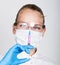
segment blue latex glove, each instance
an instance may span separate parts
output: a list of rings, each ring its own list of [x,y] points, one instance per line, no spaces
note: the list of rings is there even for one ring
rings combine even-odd
[[[23,46],[19,44],[14,45],[12,48],[9,49],[9,50],[1,61],[0,64],[1,65],[18,65],[26,62],[30,60],[29,58],[24,58],[18,59],[17,56],[18,54],[24,51],[29,54],[30,53],[30,49],[35,48],[33,46],[29,45],[23,45]]]

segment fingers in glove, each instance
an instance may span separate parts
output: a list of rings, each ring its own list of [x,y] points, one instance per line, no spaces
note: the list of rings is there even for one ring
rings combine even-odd
[[[25,59],[19,59],[12,64],[15,65],[22,64],[29,61],[31,59],[27,58],[23,58]]]

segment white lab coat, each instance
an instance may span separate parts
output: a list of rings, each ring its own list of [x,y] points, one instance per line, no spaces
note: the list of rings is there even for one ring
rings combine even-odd
[[[44,59],[44,58],[40,56],[41,57],[37,57],[37,54],[33,55],[32,57],[30,57],[31,59],[29,61],[22,64],[18,64],[21,65],[55,65],[55,64],[47,59]],[[18,57],[22,58],[22,56],[25,57],[28,55],[25,56],[22,55],[26,55],[23,53],[25,52],[21,53]],[[3,56],[1,54],[0,56],[0,60],[1,60]],[[28,56],[28,57],[29,57],[29,56]]]
[[[31,58],[30,56],[31,59],[29,61],[19,65],[55,65],[53,62],[46,58],[41,56],[40,57],[36,56],[39,54],[35,53]],[[22,58],[23,55],[23,59],[25,54],[25,57],[30,57],[28,56],[23,52],[22,54],[21,52],[19,57]]]
[[[47,61],[43,59],[32,58],[31,60],[25,63],[19,65],[55,65],[51,62]]]

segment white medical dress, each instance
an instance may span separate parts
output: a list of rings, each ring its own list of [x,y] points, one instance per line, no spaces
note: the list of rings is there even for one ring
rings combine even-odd
[[[43,58],[45,57],[41,58],[43,57],[38,57],[36,52],[31,58],[28,54],[27,54],[24,52],[23,52],[21,53],[18,55],[17,54],[17,58],[19,58],[20,59],[25,57],[26,58],[30,58],[30,60],[22,64],[18,64],[21,65],[54,65],[56,64],[52,62],[47,59],[47,60]],[[0,56],[0,60],[1,60],[3,56],[1,54]]]
[[[55,65],[55,64],[47,59],[47,60],[43,58],[45,57],[41,58],[43,57],[38,57],[38,54],[36,53],[31,57],[24,52],[21,52],[23,53],[19,53],[21,54],[17,56],[19,59],[22,58],[26,57],[24,58],[30,58],[30,60],[22,64],[19,65]]]
[[[34,57],[33,55],[29,61],[22,64],[18,64],[21,65],[55,65],[53,62],[46,60],[45,59],[36,57],[36,55],[34,55]],[[17,57],[21,56],[20,57],[21,59],[22,56],[25,57],[23,56],[24,54],[26,58],[26,56],[28,57],[30,56],[27,56],[23,51],[23,53],[22,54]],[[0,54],[0,59],[1,61],[2,57]]]

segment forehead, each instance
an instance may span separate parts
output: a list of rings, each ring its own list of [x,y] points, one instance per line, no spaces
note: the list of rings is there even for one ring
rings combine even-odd
[[[21,10],[18,16],[17,22],[21,23],[19,22],[25,22],[30,24],[31,23],[39,24],[43,24],[43,17],[40,13],[40,12],[34,10],[28,9],[25,9]]]

